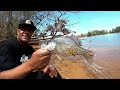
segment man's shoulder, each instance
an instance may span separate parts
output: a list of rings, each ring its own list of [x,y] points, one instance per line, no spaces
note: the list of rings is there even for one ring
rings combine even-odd
[[[5,40],[0,43],[0,46],[12,46],[13,44],[13,46],[17,44],[17,42],[16,38],[12,38]]]

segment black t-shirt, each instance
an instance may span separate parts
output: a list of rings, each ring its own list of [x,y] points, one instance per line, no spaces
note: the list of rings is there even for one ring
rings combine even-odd
[[[20,60],[22,55],[24,54],[29,57],[31,56],[34,51],[34,50],[29,44],[24,46],[20,46],[22,45],[18,42],[17,38],[12,38],[14,39],[10,39],[5,41],[1,43],[0,44],[0,69],[1,71],[11,69],[21,64]]]
[[[29,44],[24,46],[23,46],[18,42],[17,38],[13,38],[2,42],[1,44],[0,42],[0,71],[2,71],[12,69],[21,64],[23,63],[21,62],[20,61],[20,60],[23,54],[24,54],[29,57],[31,56],[34,51],[34,49]]]
[[[14,39],[11,39],[4,41],[1,43],[0,44],[0,72],[3,71],[15,68],[16,67],[21,64],[23,63],[21,62],[20,61],[20,60],[23,54],[24,55],[25,55],[29,57],[30,58],[32,54],[34,51],[34,50],[31,45],[27,44],[29,45],[22,46],[18,41],[17,38],[12,38]],[[46,79],[50,78],[49,75],[44,75],[42,71],[40,73],[40,71],[38,72],[33,72],[26,76],[24,79]],[[57,77],[60,79],[61,77],[62,76]]]

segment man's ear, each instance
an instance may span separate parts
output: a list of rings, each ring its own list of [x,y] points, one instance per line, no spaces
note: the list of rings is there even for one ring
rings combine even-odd
[[[17,29],[16,32],[17,36],[19,32],[19,29]]]

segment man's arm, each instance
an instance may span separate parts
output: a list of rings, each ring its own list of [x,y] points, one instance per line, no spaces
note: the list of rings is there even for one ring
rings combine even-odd
[[[12,69],[0,72],[0,79],[22,79],[23,78],[27,75],[35,70],[41,70],[47,66],[50,60],[51,53],[49,51],[45,50],[38,49],[38,50],[34,52],[29,60],[22,64]]]
[[[15,68],[8,70],[7,70],[0,72],[0,79],[21,79],[25,77],[27,75],[32,72],[32,68],[31,67],[30,68],[28,64],[27,66],[27,63],[27,62],[20,65]]]

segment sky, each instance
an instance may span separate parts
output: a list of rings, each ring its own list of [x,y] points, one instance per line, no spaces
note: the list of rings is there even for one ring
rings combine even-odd
[[[70,26],[66,26],[71,30],[74,31],[76,31],[76,34],[80,34],[82,33],[84,34],[88,32],[88,31],[97,30],[108,30],[106,31],[113,30],[111,29],[118,27],[116,26],[120,26],[120,11],[81,11],[80,13],[76,14],[69,14],[67,17],[69,21],[68,25],[70,24]]]

